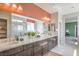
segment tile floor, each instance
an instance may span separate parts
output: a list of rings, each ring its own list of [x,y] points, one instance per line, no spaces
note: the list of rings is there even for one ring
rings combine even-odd
[[[61,56],[63,55],[53,52],[50,51],[48,52],[44,55],[42,56]]]
[[[50,51],[54,52],[53,51],[62,55],[67,56],[79,56],[79,45],[77,41],[73,40],[67,40],[65,45],[61,45],[60,47],[57,46]]]

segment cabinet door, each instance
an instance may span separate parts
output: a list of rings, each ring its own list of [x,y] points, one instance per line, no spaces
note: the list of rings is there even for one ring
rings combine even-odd
[[[42,46],[41,45],[42,41],[39,41],[34,43],[34,48],[33,46],[34,50],[34,56],[41,56],[42,54]]]
[[[35,54],[34,52],[34,56],[42,56],[42,50],[37,51]]]
[[[40,46],[34,46],[34,54],[35,56],[40,55],[41,57],[42,53],[42,47]]]
[[[48,42],[48,49],[51,50],[52,48],[52,43],[50,39]]]
[[[57,37],[53,37],[48,40],[49,43],[48,44],[49,50],[53,49],[57,44]]]
[[[14,55],[19,56],[32,56],[32,49],[30,48],[28,49],[27,49],[16,54]]]
[[[3,52],[0,52],[0,56],[3,56]]]
[[[55,38],[55,46],[57,46],[58,42],[57,35]]]
[[[7,49],[6,51],[0,52],[0,56],[9,56],[9,51]]]
[[[24,55],[28,56],[32,56],[33,54],[33,42],[32,44],[24,45],[24,53],[23,51]]]
[[[49,50],[48,50],[45,48],[43,48],[43,55],[42,53],[43,56],[47,54]]]
[[[55,42],[54,42],[53,38],[49,38],[48,41],[48,48],[49,50],[53,49],[54,45]]]
[[[42,55],[46,54],[48,51],[48,41],[46,40],[44,40],[41,45],[42,45]]]
[[[53,44],[52,42],[53,48],[57,45],[58,40],[57,42],[57,37],[52,37]]]

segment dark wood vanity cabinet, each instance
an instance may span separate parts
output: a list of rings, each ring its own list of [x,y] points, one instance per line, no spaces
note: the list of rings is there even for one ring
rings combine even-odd
[[[49,37],[48,44],[48,49],[50,50],[56,46],[57,44],[57,37],[51,37],[50,39]]]
[[[9,55],[11,55],[12,56],[17,54],[23,51],[23,46],[20,46],[9,50]]]
[[[13,56],[18,53],[22,51],[23,50],[23,46],[21,46],[7,50],[0,52],[0,56]]]
[[[58,37],[57,36],[53,38],[55,38],[54,41],[55,39],[54,47],[57,46],[58,42],[58,38],[57,40]]]
[[[7,49],[6,51],[0,52],[0,56],[9,56],[9,53]]]
[[[35,56],[41,56],[42,54],[42,46],[41,45],[42,41],[40,41],[35,43],[34,42],[33,49],[34,53],[33,51],[34,55]]]
[[[33,43],[26,45],[24,45],[24,51],[26,51],[26,56],[32,56],[33,54]]]
[[[48,51],[48,40],[47,38],[44,42],[43,40],[42,47],[43,47],[42,51],[42,55],[45,55]]]
[[[18,56],[32,56],[33,54],[33,44],[26,44],[28,45],[23,45],[23,51],[20,52],[14,55]]]
[[[54,42],[51,37],[50,39],[49,37],[48,44],[48,50],[51,50],[52,49],[54,45],[53,46]]]
[[[6,50],[2,52],[0,52],[0,56],[40,56],[44,55],[57,45],[57,37],[50,37],[52,38],[48,38],[44,40],[35,42],[33,43],[27,44],[20,46],[7,50]]]

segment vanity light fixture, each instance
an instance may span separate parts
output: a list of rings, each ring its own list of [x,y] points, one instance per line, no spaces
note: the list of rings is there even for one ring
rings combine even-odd
[[[23,10],[21,6],[19,5],[18,7],[16,4],[12,4],[12,7],[19,10]]]
[[[47,21],[49,21],[51,20],[47,17],[43,17],[45,18],[41,18]]]
[[[13,9],[14,8],[17,8],[16,4],[12,4]]]
[[[5,5],[10,6],[10,3],[5,3]]]
[[[19,11],[23,10],[24,9],[20,6],[22,5],[18,5],[14,3],[10,4],[11,3],[3,3],[5,4],[4,7],[10,8],[14,11],[17,11],[15,10],[16,8],[18,12]]]
[[[22,7],[20,6],[17,8],[20,10],[22,10]]]

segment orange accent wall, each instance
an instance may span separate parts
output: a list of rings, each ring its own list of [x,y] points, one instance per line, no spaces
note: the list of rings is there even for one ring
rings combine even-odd
[[[32,3],[18,3],[16,4],[18,8],[19,4],[21,7],[22,5],[23,10],[18,10],[18,9],[17,7],[16,9],[12,7],[12,3],[11,5],[8,5],[4,3],[0,3],[0,9],[8,11],[8,12],[20,14],[26,16],[27,16],[41,20],[45,20],[43,21],[48,22],[47,20],[41,18],[46,17],[47,17],[51,19],[51,14],[50,14],[39,7]]]

